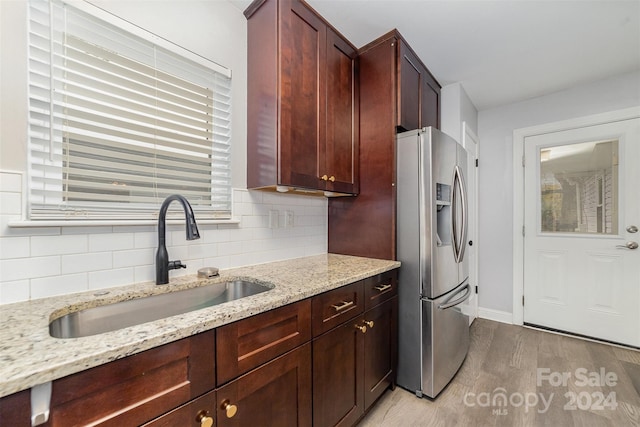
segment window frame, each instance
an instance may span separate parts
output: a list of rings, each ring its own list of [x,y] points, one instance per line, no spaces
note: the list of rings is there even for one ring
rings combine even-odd
[[[50,224],[69,224],[76,221],[78,225],[99,224],[146,224],[155,222],[157,217],[157,211],[164,198],[158,197],[152,208],[126,209],[123,213],[112,216],[92,212],[87,214],[71,209],[65,214],[63,209],[58,209],[52,216],[40,215],[34,216],[32,209],[33,202],[32,193],[32,146],[31,135],[28,136],[28,160],[25,191],[26,197],[26,221],[14,221],[12,226],[23,226],[27,223],[33,222],[43,226]],[[50,12],[54,7],[69,6],[117,28],[122,31],[151,43],[155,46],[181,56],[231,80],[231,70],[192,52],[100,8],[84,1],[49,0],[43,3],[48,4]],[[232,210],[233,202],[232,198],[233,192],[231,185],[231,107],[232,103],[231,94],[231,81],[229,81],[228,92],[228,111],[227,138],[228,166],[225,170],[226,174],[225,183],[227,188],[224,202],[229,209],[216,211],[213,207],[214,201],[207,207],[193,207],[199,222],[216,223],[233,223]],[[32,36],[32,30],[31,3],[35,0],[30,0],[28,8],[28,24],[29,41]],[[28,89],[29,104],[28,109],[30,130],[32,109],[31,90]],[[28,65],[28,82],[31,83],[31,66]],[[29,46],[28,60],[31,60],[31,40]],[[62,169],[63,165],[58,163],[54,166]],[[211,172],[211,179],[213,180],[215,172]],[[64,178],[60,178],[60,182],[64,182]],[[210,144],[213,148],[214,141]],[[176,218],[181,217],[176,213]],[[213,187],[213,182],[209,186]]]

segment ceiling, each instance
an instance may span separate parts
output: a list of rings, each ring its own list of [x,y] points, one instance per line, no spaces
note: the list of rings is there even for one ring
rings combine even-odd
[[[580,84],[612,76],[640,70],[640,0],[465,0],[307,0],[309,4],[356,46],[360,47],[396,27],[442,85],[460,82],[478,110],[499,106],[559,91]],[[229,0],[243,11],[251,2],[246,0]],[[629,89],[640,91],[640,81],[638,87]]]

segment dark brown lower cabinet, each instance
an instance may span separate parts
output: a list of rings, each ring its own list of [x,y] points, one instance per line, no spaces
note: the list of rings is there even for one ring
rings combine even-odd
[[[364,323],[374,327],[369,327],[364,335],[365,339],[364,364],[364,402],[365,410],[369,408],[382,394],[388,387],[395,387],[395,370],[397,358],[397,296],[365,312]]]
[[[363,388],[364,362],[363,358],[364,344],[364,335],[358,328],[358,318],[345,323],[317,338],[313,342],[313,427],[344,426],[353,426],[364,412]]]
[[[296,426],[311,426],[311,345],[308,343],[246,374],[218,389],[217,423],[218,427],[229,426],[256,426],[267,427]]]
[[[393,271],[374,276],[292,304],[257,315],[53,381],[50,418],[44,427],[101,426],[190,427],[204,426],[317,427],[354,425],[387,388],[395,384],[397,305],[397,272]],[[30,427],[30,391],[26,390],[0,399],[0,426]]]
[[[359,316],[316,338],[313,342],[313,400],[314,408],[313,421],[314,427],[337,426],[352,426],[389,386],[394,386],[395,380],[397,305],[397,297],[393,297]]]
[[[206,416],[215,421],[214,425],[221,427],[244,426],[276,427],[289,426],[311,426],[311,345],[307,343],[232,381],[216,391],[212,391],[144,425],[144,427],[209,426]]]

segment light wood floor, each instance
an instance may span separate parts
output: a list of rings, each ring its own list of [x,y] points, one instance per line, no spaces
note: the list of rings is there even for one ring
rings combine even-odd
[[[385,393],[375,407],[357,427],[454,426],[584,426],[605,427],[640,426],[640,352],[526,328],[476,318],[471,327],[471,340],[469,354],[455,378],[435,400],[417,398],[414,394],[400,388]],[[551,376],[544,378],[537,368],[546,368]],[[599,377],[602,368],[610,377],[608,381]],[[564,383],[559,377],[563,372],[570,375]],[[502,406],[501,394],[508,398],[506,405]],[[529,399],[530,407],[522,403],[522,399]],[[613,386],[613,374],[618,378]]]

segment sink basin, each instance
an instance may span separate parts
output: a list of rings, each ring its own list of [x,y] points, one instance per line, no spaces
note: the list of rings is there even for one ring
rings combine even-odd
[[[145,297],[94,307],[65,315],[52,321],[49,326],[50,336],[57,338],[75,338],[89,336],[111,331],[193,311],[253,295],[270,290],[270,287],[258,283],[241,280],[236,280],[173,292]]]

